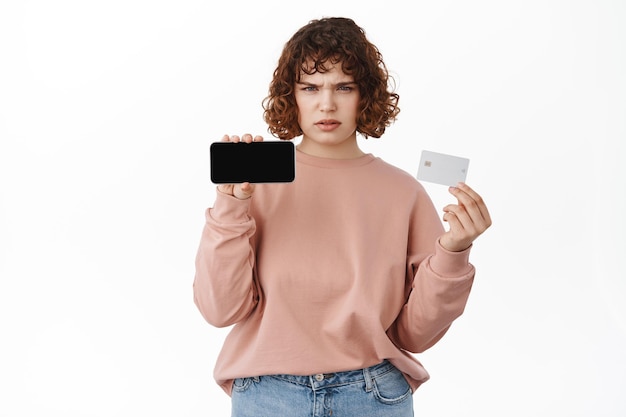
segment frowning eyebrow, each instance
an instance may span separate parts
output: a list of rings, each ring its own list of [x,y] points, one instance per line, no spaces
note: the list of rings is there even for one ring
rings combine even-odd
[[[356,81],[343,81],[337,83],[331,84],[331,88],[332,87],[356,86]],[[300,81],[296,84],[310,87],[314,87],[319,88],[323,86],[323,84],[317,84],[309,82],[301,81]]]

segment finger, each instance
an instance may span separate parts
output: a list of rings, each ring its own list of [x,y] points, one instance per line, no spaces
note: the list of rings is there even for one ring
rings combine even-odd
[[[461,223],[459,221],[456,215],[451,211],[445,211],[443,217],[443,221],[447,222],[450,226],[450,229],[462,229],[463,227]]]
[[[235,188],[234,196],[240,199],[244,200],[250,198],[254,190],[254,185],[248,182],[245,182],[236,187]]]
[[[479,210],[483,219],[484,219],[490,222],[490,215],[486,205],[482,197],[469,186],[465,183],[462,182],[458,184],[458,188],[468,195],[472,200],[476,202],[476,206]]]
[[[444,212],[453,214],[458,220],[463,229],[458,229],[458,233],[463,233],[465,237],[470,237],[472,241],[491,226],[491,219],[486,220],[475,210],[470,209],[463,205],[449,205],[444,208]]]
[[[448,222],[453,230],[458,233],[462,233],[466,235],[470,235],[475,233],[477,228],[474,221],[465,208],[458,205],[449,205],[444,208],[444,220]]]
[[[467,209],[471,216],[477,220],[481,220],[490,225],[490,216],[486,206],[481,196],[465,183],[460,183],[455,187],[450,187],[450,191],[457,199],[460,205],[462,205]]]
[[[242,141],[246,143],[251,143],[253,140],[253,136],[250,134],[244,134],[241,138]]]
[[[248,182],[244,182],[241,186],[241,191],[244,193],[249,194],[252,189],[253,189],[253,185],[252,184]]]
[[[221,184],[217,187],[219,192],[230,195],[234,195],[234,185],[232,184]]]
[[[471,245],[473,238],[467,234],[457,216],[452,212],[446,212],[444,215],[444,221],[448,222],[450,226],[448,231],[440,237],[440,244],[446,249],[453,252],[465,250]]]
[[[261,142],[265,139],[260,135],[256,135],[253,140],[253,141],[257,142]]]

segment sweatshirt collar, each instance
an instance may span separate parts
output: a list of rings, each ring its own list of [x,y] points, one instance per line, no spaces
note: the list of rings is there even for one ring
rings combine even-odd
[[[296,158],[298,162],[308,165],[324,168],[348,168],[362,166],[371,162],[376,158],[370,152],[358,158],[342,159],[324,158],[310,155],[296,149]]]

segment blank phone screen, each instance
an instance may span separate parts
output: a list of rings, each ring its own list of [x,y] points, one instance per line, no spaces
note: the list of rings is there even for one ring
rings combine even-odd
[[[211,143],[210,156],[211,182],[217,184],[241,183],[245,182],[256,183],[282,183],[295,181],[295,147],[291,141],[265,141],[248,143],[217,142]]]

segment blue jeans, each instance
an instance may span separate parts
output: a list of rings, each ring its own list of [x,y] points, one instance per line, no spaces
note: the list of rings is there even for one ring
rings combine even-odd
[[[387,361],[366,369],[328,374],[322,374],[306,376],[286,375],[273,375],[236,379],[233,384],[232,397],[232,417],[413,417],[412,391],[403,374]]]

